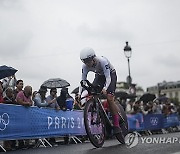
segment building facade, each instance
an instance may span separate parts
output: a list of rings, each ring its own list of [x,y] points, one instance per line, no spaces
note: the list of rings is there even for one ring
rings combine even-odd
[[[180,100],[180,81],[172,82],[168,82],[164,81],[161,83],[159,83],[155,86],[149,87],[147,88],[147,92],[155,94],[157,97],[161,94],[167,94],[165,95],[169,98],[174,98],[178,99],[179,102]]]

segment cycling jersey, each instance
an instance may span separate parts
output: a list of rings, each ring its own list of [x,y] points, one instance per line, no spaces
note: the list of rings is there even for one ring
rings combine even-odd
[[[106,80],[105,84],[104,89],[107,90],[111,82],[111,73],[115,72],[115,70],[113,66],[109,61],[107,58],[103,57],[96,57],[94,58],[96,62],[95,63],[92,67],[88,67],[87,65],[83,64],[82,69],[82,80],[86,80],[87,79],[87,75],[89,71],[91,71],[99,75],[104,75],[106,79]]]

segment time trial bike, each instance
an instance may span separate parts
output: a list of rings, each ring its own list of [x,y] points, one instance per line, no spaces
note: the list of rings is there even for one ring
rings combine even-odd
[[[90,141],[94,146],[98,148],[103,146],[104,142],[106,138],[107,133],[107,129],[110,128],[112,129],[113,127],[112,121],[106,112],[104,108],[100,99],[101,94],[99,86],[95,86],[92,84],[87,80],[83,81],[81,81],[81,86],[88,91],[88,95],[86,100],[87,100],[84,107],[84,123],[86,132],[88,137]],[[127,117],[124,110],[122,106],[119,103],[117,104],[120,110],[120,112],[118,113],[120,117],[119,123],[121,130],[122,131],[118,134],[114,134],[117,139],[121,144],[125,144],[125,137],[128,133],[128,126]]]

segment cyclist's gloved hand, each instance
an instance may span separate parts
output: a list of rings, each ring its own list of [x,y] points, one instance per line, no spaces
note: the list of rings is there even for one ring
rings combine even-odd
[[[107,95],[107,92],[105,88],[103,88],[101,92],[102,94]]]

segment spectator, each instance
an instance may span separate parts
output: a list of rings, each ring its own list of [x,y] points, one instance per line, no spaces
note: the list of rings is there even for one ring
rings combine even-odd
[[[4,103],[7,104],[16,104],[15,101],[14,94],[12,88],[8,87],[6,90],[6,96],[4,98]],[[6,140],[8,141],[4,141],[4,143],[3,143],[6,150],[15,150],[16,148],[16,140]]]
[[[4,99],[4,103],[7,104],[17,104],[15,100],[14,93],[13,94],[13,89],[9,87],[6,89],[6,96],[2,99]]]
[[[53,108],[59,110],[60,110],[60,108],[58,104],[56,99],[57,97],[56,93],[57,95],[57,89],[56,88],[52,88],[50,91],[50,95],[46,98],[46,100],[49,104],[48,107]]]
[[[159,100],[157,99],[156,99],[153,104],[153,112],[156,114],[162,114],[162,105],[161,105]]]
[[[67,109],[66,104],[67,94],[67,90],[64,88],[62,88],[61,91],[60,96],[56,97],[58,98],[56,99],[59,106],[61,110],[65,111]]]
[[[47,107],[53,108],[57,110],[60,110],[60,108],[58,104],[56,99],[57,97],[56,93],[57,95],[57,89],[56,88],[52,88],[50,91],[50,95],[46,98],[47,103],[49,104]],[[55,145],[56,145],[56,142],[55,138],[49,138],[49,140],[50,144]]]
[[[146,103],[142,101],[140,103],[140,112],[144,114],[144,115],[148,114],[148,111],[145,111],[146,104],[145,106]]]
[[[16,100],[19,105],[28,106],[32,106],[33,102],[31,96],[32,98],[32,87],[30,86],[26,86],[24,89],[24,91],[20,91],[17,95]]]
[[[4,93],[8,87],[12,87],[10,88],[15,89],[16,82],[16,78],[14,74],[13,76],[11,76],[7,77],[2,80],[3,84],[3,85]]]
[[[40,107],[47,107],[49,105],[51,105],[49,104],[54,102],[52,102],[48,103],[46,100],[46,98],[47,88],[41,86],[39,90],[35,95],[33,101],[34,101],[34,105]]]
[[[147,103],[145,107],[146,108],[144,108],[147,113],[148,114],[153,113],[153,101],[152,103],[151,101]]]
[[[32,106],[33,104],[32,97],[31,99],[32,95],[32,87],[30,86],[25,86],[24,90],[19,92],[17,95],[16,99],[17,103],[17,104],[22,105],[28,107]],[[29,140],[19,140],[19,148],[28,148],[29,146]]]
[[[18,93],[23,90],[23,80],[19,79],[21,80],[17,80],[16,83],[16,89],[12,92],[14,92],[14,97],[16,101],[17,105],[18,104],[16,98]],[[18,140],[18,147],[19,149],[24,148],[24,141],[22,140]]]
[[[0,103],[3,103],[4,102],[3,97],[3,88],[1,80],[0,83]]]
[[[35,97],[38,92],[39,91],[33,91],[32,95],[32,99],[33,101]]]
[[[136,101],[135,103],[134,101],[133,107],[133,111],[135,111],[131,114],[136,114],[141,112],[140,105],[140,101]]]
[[[23,90],[23,80],[17,80],[16,85],[16,89],[14,91],[14,96],[16,99],[17,94],[21,91]]]
[[[133,103],[134,101],[133,100],[129,100],[126,106],[126,110],[125,110],[127,114],[131,114],[134,113]]]
[[[65,89],[67,94],[66,95],[66,108],[70,110],[74,109],[73,108],[74,102],[74,98],[69,94],[68,89],[69,88],[62,88]]]
[[[69,99],[72,99],[73,103],[74,101],[74,100],[70,95],[68,92],[68,88],[62,88],[61,91],[60,96],[58,96],[56,100],[57,100],[57,102],[60,107],[60,109],[63,109],[61,110],[66,111],[68,107],[67,102],[65,102]],[[64,144],[69,144],[69,138],[70,137],[66,136],[64,138]]]

